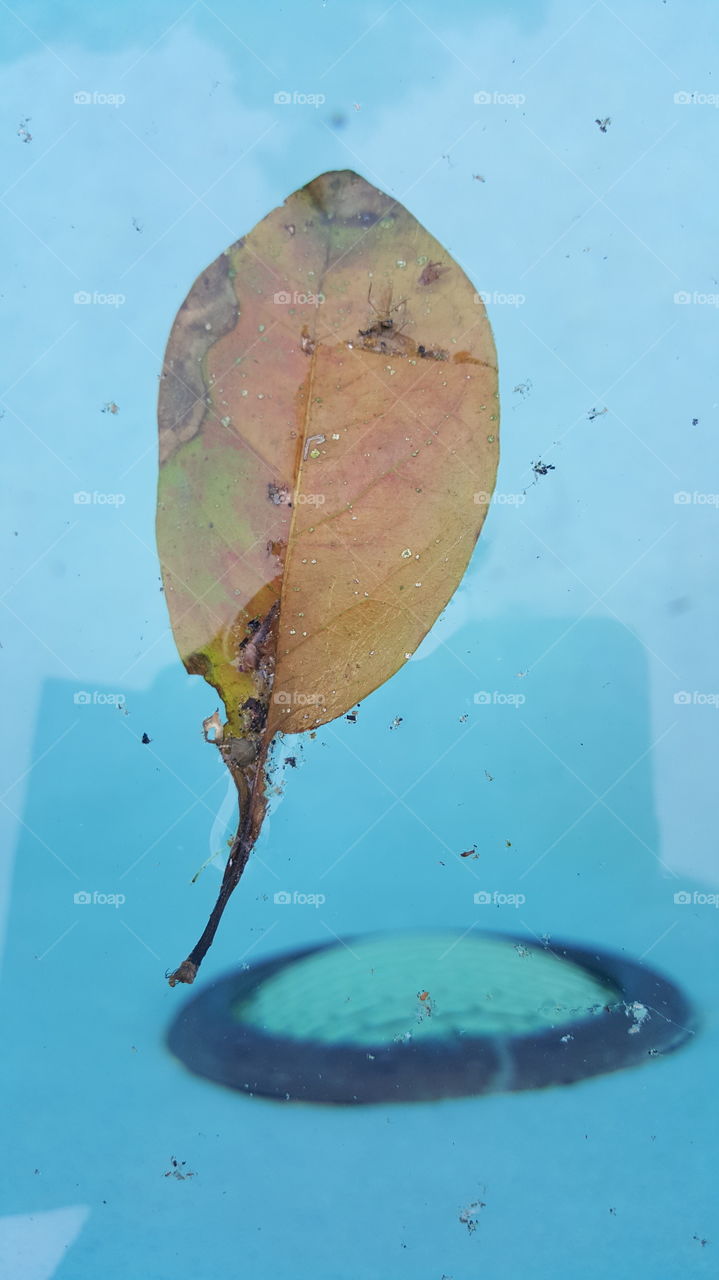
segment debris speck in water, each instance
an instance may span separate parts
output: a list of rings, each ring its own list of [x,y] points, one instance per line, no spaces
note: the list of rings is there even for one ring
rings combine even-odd
[[[473,1234],[476,1230],[479,1222],[479,1214],[486,1206],[486,1202],[477,1199],[459,1212],[459,1220],[462,1225],[466,1226],[469,1234]]]
[[[643,1024],[650,1016],[647,1008],[641,1002],[635,1001],[630,1004],[625,1004],[625,1013],[628,1018],[633,1018],[634,1020],[628,1030],[628,1034],[638,1034]]]
[[[172,1168],[165,1172],[164,1177],[173,1177],[179,1180],[184,1180],[196,1176],[196,1173],[190,1170],[185,1171],[186,1161],[179,1162],[172,1156],[171,1161]]]

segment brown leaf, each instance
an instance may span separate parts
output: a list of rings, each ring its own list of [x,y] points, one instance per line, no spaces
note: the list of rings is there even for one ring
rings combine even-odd
[[[175,321],[166,352],[159,403],[160,469],[157,529],[165,592],[177,647],[188,671],[202,674],[221,696],[227,719],[215,741],[239,788],[241,820],[211,923],[187,961],[194,976],[260,829],[265,810],[265,765],[274,734],[310,730],[343,714],[397,671],[426,634],[461,579],[482,525],[495,478],[498,456],[496,354],[485,310],[470,281],[428,232],[401,205],[351,172],[325,173],[294,194],[215,261],[196,281]],[[186,966],[172,980],[190,980]]]

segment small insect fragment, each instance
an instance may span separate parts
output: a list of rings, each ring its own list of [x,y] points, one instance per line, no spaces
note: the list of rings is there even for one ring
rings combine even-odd
[[[597,118],[595,121],[599,128],[602,133],[606,133],[608,128],[611,123],[611,117],[606,117],[601,120]]]
[[[421,358],[432,359],[444,361],[448,359],[448,353],[444,350],[439,348],[433,349],[428,349],[421,343],[417,348],[417,355]]]

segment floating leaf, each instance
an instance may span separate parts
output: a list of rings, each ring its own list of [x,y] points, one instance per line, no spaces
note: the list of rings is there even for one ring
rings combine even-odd
[[[350,171],[323,174],[293,195],[217,259],[197,280],[176,317],[166,351],[159,402],[160,458],[157,533],[165,589],[176,645],[188,671],[203,675],[223,700],[226,722],[210,717],[214,740],[239,789],[240,821],[215,908],[201,940],[169,981],[192,981],[259,832],[266,807],[265,770],[274,735],[315,728],[343,714],[396,672],[424,637],[462,578],[491,499],[498,457],[496,356],[489,323],[481,300],[463,271],[406,209]]]

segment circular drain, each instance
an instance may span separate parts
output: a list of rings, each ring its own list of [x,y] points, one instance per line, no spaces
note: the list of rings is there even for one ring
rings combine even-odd
[[[365,936],[299,950],[221,978],[189,1001],[170,1026],[167,1043],[174,1054],[194,1072],[246,1092],[290,1100],[344,1103],[425,1100],[564,1084],[636,1064],[678,1047],[693,1034],[694,1016],[688,1001],[672,983],[639,963],[613,954],[561,944],[546,948],[513,935],[436,933]]]

